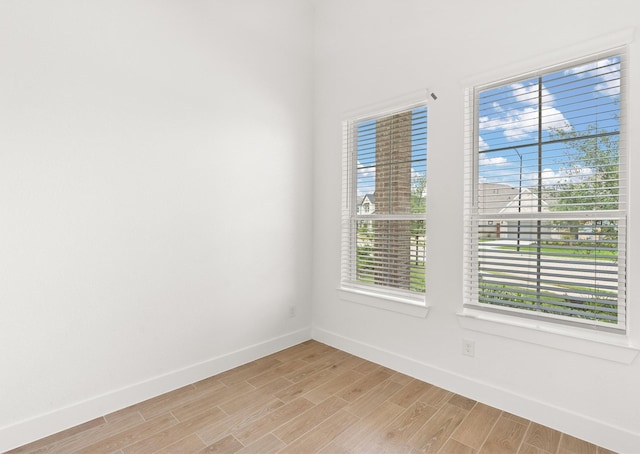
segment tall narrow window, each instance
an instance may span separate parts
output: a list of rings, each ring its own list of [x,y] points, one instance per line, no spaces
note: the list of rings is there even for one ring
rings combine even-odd
[[[466,305],[523,316],[541,317],[562,322],[582,323],[623,330],[625,326],[625,261],[627,205],[626,200],[626,170],[621,132],[624,126],[621,104],[624,76],[622,53],[612,53],[562,67],[558,67],[505,82],[476,88],[474,94],[473,147],[467,170],[466,263]]]
[[[425,218],[427,171],[427,109],[423,103],[393,113],[351,120],[344,123],[344,143],[342,288],[359,288],[383,294],[401,295],[424,302],[425,282],[425,253],[426,231]]]

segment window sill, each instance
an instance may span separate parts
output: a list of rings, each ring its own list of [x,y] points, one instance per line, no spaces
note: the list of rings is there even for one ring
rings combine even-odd
[[[583,328],[575,328],[538,321],[513,317],[500,314],[492,314],[472,309],[466,308],[457,314],[459,322],[462,328],[540,345],[556,349],[626,364],[631,364],[640,352],[640,348],[633,345],[626,336],[611,333],[591,331]]]
[[[428,306],[413,299],[405,297],[402,295],[396,295],[379,293],[359,288],[341,287],[338,291],[339,296],[342,300],[379,309],[395,312],[419,318],[425,318],[429,310]]]

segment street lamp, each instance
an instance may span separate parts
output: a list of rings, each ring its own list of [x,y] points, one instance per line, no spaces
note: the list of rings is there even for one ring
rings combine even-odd
[[[519,170],[519,176],[518,209],[518,213],[521,213],[522,184],[522,177],[523,157],[517,148],[514,147],[514,151],[516,152],[518,156],[520,161]],[[520,249],[521,224],[520,217],[517,222],[517,250],[519,253]]]

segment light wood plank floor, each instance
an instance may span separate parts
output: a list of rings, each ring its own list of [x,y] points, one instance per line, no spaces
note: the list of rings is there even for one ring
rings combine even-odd
[[[600,454],[611,452],[557,431],[423,382],[315,341],[309,341],[264,358],[97,419],[14,450],[10,453],[99,453],[122,454],[166,453],[348,453],[443,453]]]

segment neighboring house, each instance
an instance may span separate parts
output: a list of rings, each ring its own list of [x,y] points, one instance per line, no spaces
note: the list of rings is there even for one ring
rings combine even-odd
[[[362,214],[364,215],[369,214],[373,214],[375,211],[375,194],[366,194],[358,201],[357,212],[358,215]]]
[[[538,195],[528,187],[517,188],[506,184],[482,183],[479,187],[478,201],[481,214],[486,215],[494,214],[499,215],[505,214],[512,215],[519,213],[538,213]],[[518,239],[522,241],[537,241],[535,220],[508,221],[497,215],[494,220],[487,220],[487,227],[483,232],[483,237]],[[541,212],[548,212],[548,203],[541,200]]]

